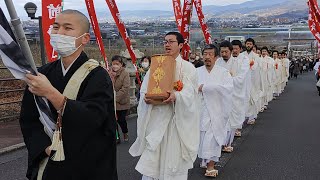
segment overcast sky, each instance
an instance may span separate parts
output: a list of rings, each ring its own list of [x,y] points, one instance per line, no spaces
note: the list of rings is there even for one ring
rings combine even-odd
[[[116,0],[120,12],[123,10],[142,10],[146,9],[151,10],[172,10],[172,0]],[[22,19],[27,16],[25,11],[24,8],[23,8],[26,2],[31,2],[35,3],[38,7],[38,9],[37,14],[40,15],[41,11],[41,0],[12,0],[16,8],[16,10],[18,14]],[[220,5],[237,4],[248,1],[250,0],[202,0],[204,6],[205,5]],[[64,9],[81,9],[85,8],[85,1],[83,0],[64,0]],[[106,0],[94,0],[95,6],[97,10],[102,10],[105,8],[107,11],[107,5],[105,1]],[[7,10],[5,5],[4,0],[0,0],[0,6],[3,10],[7,17]],[[183,0],[180,1],[183,2]]]

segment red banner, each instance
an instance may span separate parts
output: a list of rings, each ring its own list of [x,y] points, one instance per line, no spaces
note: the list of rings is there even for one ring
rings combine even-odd
[[[49,62],[55,61],[58,57],[58,54],[55,52],[50,44],[50,37],[51,31],[53,26],[52,25],[55,21],[56,16],[62,11],[62,0],[43,0],[42,3],[42,24],[43,38],[45,46],[47,57]]]
[[[320,20],[320,11],[318,5],[317,0],[309,0],[309,2],[310,2],[312,6],[308,6],[311,8],[312,8],[313,13],[314,13],[318,20],[319,18]]]
[[[181,33],[183,35],[184,39],[184,44],[182,49],[182,53],[183,59],[188,60],[189,56],[189,54],[191,51],[190,44],[189,46],[190,36],[190,25],[192,13],[193,5],[193,0],[184,0],[183,14],[182,18]]]
[[[141,85],[141,83],[138,71],[136,65],[136,57],[133,50],[128,33],[125,27],[125,25],[121,18],[119,11],[116,4],[115,0],[106,0],[108,6],[115,22],[117,26],[121,36],[125,43],[131,58],[136,71],[136,77],[138,81],[139,85]]]
[[[194,0],[194,5],[195,5],[198,17],[200,23],[204,36],[205,39],[207,44],[212,44],[212,39],[207,25],[205,19],[202,9],[202,5],[201,0]]]
[[[316,39],[320,42],[320,33],[319,18],[317,17],[320,17],[319,10],[317,3],[313,0],[309,0],[308,2],[309,8],[309,12],[308,23],[310,30]]]
[[[102,39],[101,34],[100,28],[98,23],[96,14],[94,5],[93,0],[85,0],[86,4],[86,5],[90,19],[94,32],[99,49],[102,56],[106,65],[106,67],[109,71],[109,67],[106,54],[105,51]]]
[[[176,21],[179,32],[181,33],[182,17],[181,3],[180,0],[174,0],[172,1],[173,3],[173,7]]]

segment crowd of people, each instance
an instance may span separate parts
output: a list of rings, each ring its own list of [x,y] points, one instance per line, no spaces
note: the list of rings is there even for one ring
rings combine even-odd
[[[245,41],[244,47],[241,41],[223,41],[218,46],[211,44],[204,47],[201,54],[191,54],[189,62],[183,59],[180,54],[185,40],[179,32],[168,32],[165,37],[163,42],[165,54],[172,56],[176,62],[174,81],[175,86],[173,91],[168,91],[168,98],[163,101],[161,105],[153,104],[153,100],[146,97],[149,82],[151,61],[150,57],[143,57],[139,66],[139,73],[142,84],[139,90],[139,102],[137,110],[137,137],[128,152],[134,157],[141,156],[135,168],[142,174],[142,180],[186,180],[188,176],[188,170],[193,168],[197,157],[201,159],[200,167],[204,168],[204,177],[216,177],[219,173],[215,166],[219,161],[222,152],[232,153],[234,136],[241,136],[241,131],[243,124],[254,125],[259,115],[268,109],[269,102],[279,97],[286,87],[290,72],[290,62],[286,57],[286,52],[270,51],[267,47],[257,48],[254,39],[250,38]],[[75,10],[64,10],[56,18],[51,35],[51,45],[60,54],[61,58],[40,68],[37,75],[27,74],[26,79],[27,85],[21,107],[20,125],[28,152],[28,163],[27,178],[33,180],[68,180],[72,179],[83,180],[99,180],[104,179],[117,180],[116,150],[117,122],[120,125],[124,141],[129,141],[128,129],[125,117],[130,106],[129,90],[130,86],[129,74],[125,70],[125,64],[121,56],[113,56],[110,73],[101,67],[97,61],[88,58],[84,51],[84,46],[90,42],[89,29],[90,23],[86,16]],[[38,111],[38,104],[34,99],[34,95],[44,97],[50,108],[46,110],[44,118]],[[319,61],[314,67],[320,78]],[[294,68],[293,74],[298,72],[300,65]]]
[[[313,69],[315,65],[318,60],[314,60],[309,57],[303,57],[305,58],[299,57],[295,58],[294,57],[290,63],[290,69],[289,67],[290,74],[289,79],[290,79],[294,77],[297,79],[299,75],[306,72],[313,71]]]
[[[233,153],[233,137],[240,137],[242,128],[244,123],[251,125],[255,124],[259,114],[267,110],[269,102],[279,97],[286,87],[289,77],[290,62],[285,52],[271,51],[266,47],[258,49],[253,38],[246,39],[244,46],[239,40],[221,42],[219,46],[213,45],[205,45],[201,55],[190,53],[189,64],[181,60],[180,52],[183,42],[181,34],[172,31],[165,36],[164,46],[166,53],[175,57],[177,63],[176,72],[176,81],[182,80],[184,86],[183,90],[171,93],[166,105],[152,105],[151,101],[144,97],[147,90],[149,74],[146,72],[140,93],[140,100],[138,108],[138,137],[129,151],[133,156],[141,156],[136,168],[143,176],[142,180],[165,179],[173,180],[187,179],[188,169],[193,168],[193,163],[196,157],[202,159],[200,166],[206,169],[204,175],[208,177],[217,177],[218,171],[214,166],[219,160],[222,152]],[[197,117],[195,112],[200,110]]]

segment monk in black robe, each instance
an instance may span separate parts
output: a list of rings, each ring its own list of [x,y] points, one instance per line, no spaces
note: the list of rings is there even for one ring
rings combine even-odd
[[[62,135],[65,158],[65,161],[54,161],[50,158],[45,167],[41,180],[117,180],[116,159],[116,122],[114,114],[114,99],[112,82],[108,74],[103,68],[99,66],[92,70],[86,77],[81,84],[80,88],[75,100],[67,99],[65,103],[63,92],[72,75],[89,59],[83,51],[85,45],[90,41],[89,30],[89,21],[83,14],[78,11],[72,10],[65,10],[57,16],[51,33],[59,36],[51,37],[51,44],[56,51],[60,54],[61,59],[43,66],[39,69],[39,73],[36,77],[30,74],[26,75],[27,88],[24,95],[22,103],[20,121],[21,128],[26,146],[28,150],[28,164],[27,177],[31,180],[37,180],[39,169],[39,163],[47,157],[52,157],[54,152],[50,150],[51,140],[44,130],[44,126],[39,120],[39,113],[35,104],[33,94],[47,98],[54,119],[57,120],[57,112],[61,107],[65,105],[62,121]],[[71,41],[74,39],[73,43],[66,43]]]

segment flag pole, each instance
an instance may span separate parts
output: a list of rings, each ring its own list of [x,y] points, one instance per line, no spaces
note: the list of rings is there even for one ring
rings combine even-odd
[[[37,71],[33,58],[32,54],[23,29],[20,18],[18,17],[13,3],[12,0],[5,0],[6,5],[11,18],[11,23],[15,32],[18,43],[20,45],[22,53],[30,64],[32,68],[36,73]]]

